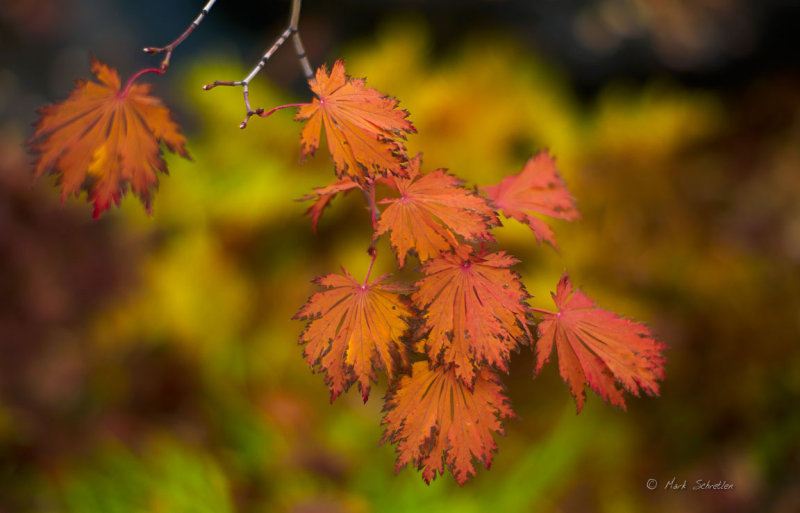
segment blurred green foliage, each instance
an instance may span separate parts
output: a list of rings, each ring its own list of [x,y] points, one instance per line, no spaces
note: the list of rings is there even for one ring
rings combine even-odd
[[[519,419],[509,421],[493,465],[461,489],[447,475],[426,486],[412,468],[393,475],[393,447],[382,445],[380,387],[365,406],[353,392],[330,404],[322,378],[310,373],[295,342],[303,326],[290,318],[315,289],[310,279],[345,267],[361,278],[368,268],[369,218],[357,194],[334,200],[315,236],[297,198],[334,179],[326,153],[298,166],[300,127],[286,110],[238,129],[244,110],[239,89],[200,90],[199,84],[245,75],[247,66],[225,55],[205,56],[182,80],[183,106],[198,122],[189,137],[193,163],[167,156],[171,175],[162,180],[151,218],[130,198],[94,228],[78,221],[69,236],[109,250],[95,272],[99,291],[85,312],[42,332],[22,332],[13,343],[38,340],[24,366],[3,371],[27,376],[18,383],[43,382],[28,393],[4,398],[0,411],[0,511],[44,511],[78,513],[486,511],[793,511],[800,504],[795,479],[800,473],[800,358],[796,349],[800,333],[800,166],[800,97],[780,88],[732,100],[680,89],[667,81],[638,86],[615,83],[589,105],[579,103],[558,73],[500,36],[473,40],[442,60],[431,61],[426,30],[417,22],[386,26],[380,38],[345,51],[347,72],[400,99],[420,133],[409,141],[409,151],[424,151],[424,168],[448,167],[471,185],[486,186],[520,170],[529,155],[546,147],[554,154],[584,217],[577,223],[554,222],[562,253],[536,245],[528,229],[509,219],[497,234],[499,245],[522,260],[518,267],[537,307],[549,307],[548,294],[565,268],[602,306],[648,323],[669,347],[667,375],[660,398],[630,399],[628,412],[615,411],[593,395],[579,417],[553,363],[534,381],[531,351],[515,356],[506,383]],[[673,493],[644,487],[649,477],[664,483],[671,478],[733,482],[734,491]],[[251,87],[252,102],[265,107],[297,101],[260,80]],[[379,247],[378,273],[394,271],[394,258],[385,243]],[[89,218],[87,206],[70,199],[66,215]],[[780,100],[782,107],[768,121],[760,117],[765,104]],[[112,272],[103,266],[125,269],[113,288],[104,281]],[[20,136],[12,130],[3,137],[18,144]],[[56,201],[46,190],[38,202]]]
[[[232,511],[225,478],[213,461],[201,454],[179,447],[173,441],[149,448],[138,458],[123,448],[118,447],[103,449],[100,456],[85,469],[78,470],[76,474],[67,476],[61,486],[59,495],[65,507],[65,511],[85,513],[123,513],[137,511],[180,513],[224,513]]]

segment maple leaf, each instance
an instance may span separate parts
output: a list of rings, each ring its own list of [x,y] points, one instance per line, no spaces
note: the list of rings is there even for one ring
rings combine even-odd
[[[455,250],[428,261],[421,269],[427,275],[416,282],[416,290],[412,295],[412,301],[422,311],[423,329],[426,334],[423,345],[432,363],[455,364],[455,374],[469,386],[474,380],[477,366],[486,363],[507,372],[507,361],[510,351],[517,349],[519,341],[529,336],[526,320],[528,295],[517,274],[507,268],[518,261],[502,251],[486,255],[474,254],[470,246],[462,245]]]
[[[407,289],[397,284],[384,283],[389,275],[383,276],[368,284],[360,284],[343,268],[343,275],[331,274],[313,281],[327,289],[312,295],[308,301],[293,318],[310,320],[300,337],[300,343],[305,344],[304,355],[312,370],[320,369],[325,372],[325,380],[331,392],[331,402],[357,381],[364,401],[368,399],[371,381],[377,381],[377,370],[385,370],[391,380],[408,362],[408,351],[401,339],[407,328],[405,318],[410,318],[412,313],[401,293]]]
[[[503,387],[493,372],[484,367],[478,374],[473,385],[470,389],[457,376],[452,366],[429,368],[428,362],[418,362],[413,365],[411,376],[404,376],[388,398],[382,423],[387,426],[382,443],[390,440],[397,445],[398,454],[396,472],[410,462],[422,471],[422,478],[428,483],[438,475],[443,475],[445,462],[460,486],[475,474],[473,459],[477,458],[486,468],[490,467],[496,445],[492,433],[504,434],[501,419],[515,416],[503,391]]]
[[[420,174],[421,153],[408,162],[408,178],[388,177],[384,181],[401,194],[400,198],[387,198],[380,202],[389,205],[381,214],[376,236],[391,230],[391,243],[397,254],[399,265],[404,266],[406,253],[413,247],[422,262],[458,244],[454,233],[468,240],[482,239],[493,240],[488,231],[491,226],[499,224],[495,212],[482,197],[461,186],[460,180],[441,169],[425,174]]]
[[[152,194],[158,183],[157,172],[167,173],[166,164],[160,156],[160,142],[164,142],[169,150],[189,159],[179,127],[171,120],[169,111],[158,98],[150,95],[151,87],[145,84],[134,84],[123,90],[116,70],[93,59],[90,68],[98,81],[76,81],[76,88],[66,100],[60,103],[42,107],[39,111],[42,116],[29,143],[39,153],[34,174],[38,177],[46,172],[57,175],[62,191],[62,200],[71,194],[79,195],[81,190],[87,190],[89,201],[94,203],[95,219],[114,203],[118,205],[129,185],[135,195],[139,196],[149,213]]]
[[[586,383],[603,399],[616,406],[626,409],[622,391],[617,386],[617,382],[627,391],[638,397],[640,388],[650,395],[659,395],[657,380],[663,380],[665,359],[661,353],[665,347],[655,340],[646,326],[621,317],[614,313],[597,307],[594,301],[578,290],[573,290],[566,272],[562,277],[553,296],[558,312],[545,314],[538,326],[539,339],[536,345],[536,374],[549,359],[554,342],[558,352],[560,374],[567,383],[576,401],[578,413],[582,409],[585,399],[584,387]]]
[[[360,185],[349,178],[345,178],[323,187],[314,188],[314,193],[302,197],[298,201],[302,201],[314,199],[314,204],[305,212],[310,216],[312,223],[312,229],[316,232],[319,219],[323,211],[329,204],[332,199],[339,193],[346,193],[355,188],[361,188]]]
[[[505,177],[499,184],[484,188],[484,190],[503,215],[529,225],[539,243],[544,241],[557,248],[553,231],[545,222],[533,215],[540,214],[570,221],[580,217],[574,199],[566,188],[565,184],[556,167],[554,159],[545,152],[541,152],[527,161],[523,169],[519,174]]]
[[[407,119],[408,111],[397,109],[398,101],[366,86],[364,80],[346,76],[343,61],[337,60],[329,75],[324,65],[317,70],[315,79],[308,81],[316,96],[311,103],[302,106],[294,119],[300,121],[308,121],[301,133],[302,157],[314,154],[319,146],[321,129],[324,125],[329,150],[335,165],[336,174],[339,178],[349,176],[359,181],[388,173],[405,176],[403,167],[405,150],[400,142],[407,133],[416,133],[416,129]]]

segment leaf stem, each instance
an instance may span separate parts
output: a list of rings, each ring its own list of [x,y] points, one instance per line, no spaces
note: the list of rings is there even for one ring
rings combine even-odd
[[[145,68],[135,73],[128,81],[125,86],[117,95],[118,99],[119,98],[125,97],[128,93],[134,82],[141,76],[147,73],[163,74],[167,70],[164,68],[154,68]]]
[[[265,115],[262,107],[255,109],[251,107],[249,96],[249,84],[264,67],[273,54],[285,43],[289,37],[293,37],[293,41],[298,58],[304,74],[309,81],[313,79],[313,73],[298,32],[298,26],[301,4],[301,0],[292,0],[291,14],[288,26],[268,49],[256,65],[245,78],[237,81],[214,81],[213,83],[204,85],[202,89],[209,90],[217,86],[241,86],[243,90],[243,95],[246,111],[246,117],[240,124],[241,129],[246,128],[250,118],[255,115],[263,117],[271,114],[274,110]]]
[[[277,111],[287,108],[297,107],[301,107],[307,105],[307,103],[294,103],[292,104],[288,104],[275,107],[271,110],[264,112],[262,108],[261,111],[256,113],[261,117],[267,117]]]
[[[543,314],[548,315],[556,315],[556,313],[547,310],[536,308],[531,307],[530,310],[534,312]]]
[[[377,255],[375,232],[377,232],[377,220],[379,215],[375,199],[375,184],[374,179],[367,180],[368,190],[362,187],[361,189],[369,206],[372,226],[373,228],[373,236],[367,252],[372,258],[368,272],[363,286],[366,287],[375,260]]]
[[[209,0],[198,15],[184,32],[179,35],[173,42],[164,47],[146,47],[142,50],[149,54],[157,54],[164,53],[166,54],[160,65],[162,72],[168,68],[171,56],[175,48],[185,40],[198,26],[209,12],[216,0]]]
[[[362,286],[367,287],[369,282],[369,278],[374,264],[377,257],[377,251],[373,243],[368,250],[368,252],[371,256],[371,260],[364,282]]]

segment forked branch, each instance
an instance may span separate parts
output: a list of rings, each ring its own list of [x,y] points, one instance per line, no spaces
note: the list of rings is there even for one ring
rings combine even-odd
[[[172,54],[175,48],[185,40],[198,26],[209,12],[216,0],[209,0],[198,15],[181,35],[168,45],[164,47],[146,47],[142,50],[149,54],[159,54],[164,53],[166,54],[160,65],[162,72],[168,68]]]
[[[237,81],[222,81],[218,80],[203,86],[206,91],[218,86],[242,86],[246,112],[246,116],[240,125],[242,129],[246,127],[249,120],[253,115],[265,116],[272,112],[265,113],[263,108],[253,109],[250,103],[249,94],[249,84],[264,67],[273,54],[292,36],[294,47],[306,78],[310,80],[313,76],[313,72],[304,49],[298,30],[298,26],[301,4],[301,0],[292,0],[292,4],[289,25],[270,47],[246,77]]]

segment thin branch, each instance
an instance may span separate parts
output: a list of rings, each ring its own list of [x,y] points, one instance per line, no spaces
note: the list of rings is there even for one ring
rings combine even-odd
[[[306,78],[310,80],[313,78],[313,73],[298,32],[298,26],[301,4],[301,0],[292,0],[292,7],[289,25],[269,48],[256,65],[244,79],[237,81],[218,81],[202,86],[206,91],[218,86],[242,86],[246,112],[246,117],[240,124],[240,128],[244,129],[253,115],[265,116],[263,108],[253,109],[250,104],[249,93],[249,84],[264,67],[273,54],[292,36],[297,55]]]
[[[159,54],[164,53],[166,54],[160,66],[164,71],[168,68],[171,56],[175,48],[185,40],[198,26],[209,12],[216,0],[209,0],[198,15],[181,35],[171,43],[164,47],[146,47],[142,50],[149,54]]]
[[[290,27],[294,27],[293,41],[296,53],[300,62],[304,74],[307,80],[313,80],[313,72],[311,67],[299,34],[298,27],[301,3],[301,0],[293,0],[292,11],[290,17]]]
[[[371,215],[371,221],[374,232],[378,230],[378,226],[377,224],[380,213],[378,210],[375,197],[375,184],[374,180],[368,180],[368,190],[362,188],[363,193],[369,207]]]

